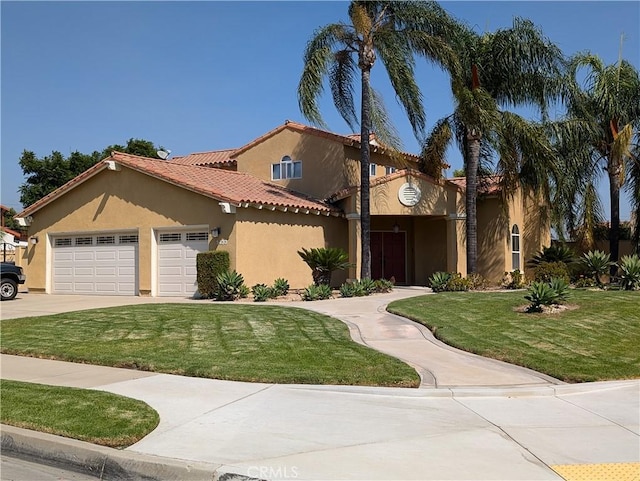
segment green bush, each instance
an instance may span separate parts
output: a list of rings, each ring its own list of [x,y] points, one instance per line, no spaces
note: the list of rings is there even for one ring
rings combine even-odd
[[[470,290],[486,290],[489,286],[489,281],[481,275],[477,273],[473,273],[469,275],[468,274],[467,278],[469,285]]]
[[[365,295],[367,296],[370,295],[375,292],[375,281],[369,278],[364,278],[359,281],[360,285],[361,285]]]
[[[254,297],[254,302],[263,302],[275,296],[272,288],[264,284],[257,284],[252,287],[251,291]]]
[[[302,299],[305,301],[311,301],[329,299],[332,295],[332,290],[328,285],[324,284],[317,285],[313,284],[303,290],[302,295]]]
[[[585,269],[586,274],[592,277],[596,283],[597,287],[603,288],[601,277],[608,273],[610,267],[616,264],[610,261],[610,254],[597,250],[585,253],[582,259],[582,263]]]
[[[315,285],[330,285],[333,271],[349,268],[352,264],[348,262],[348,255],[343,249],[337,248],[312,248],[308,250],[304,248],[297,253],[311,269],[313,280]]]
[[[623,256],[620,261],[620,269],[621,273],[620,277],[621,281],[621,287],[626,290],[640,290],[640,257],[636,254],[628,256]]]
[[[287,280],[283,278],[277,278],[274,282],[272,289],[275,297],[281,296],[285,296],[289,293],[290,286]]]
[[[454,273],[449,280],[446,285],[445,290],[448,291],[453,292],[468,291],[471,286],[471,282],[468,278],[463,278],[460,273]]]
[[[563,262],[556,261],[558,262],[542,262],[535,267],[533,271],[534,281],[547,283],[551,281],[552,278],[561,278],[567,283],[569,283],[570,278],[567,265]]]
[[[394,282],[390,280],[382,279],[377,279],[374,284],[374,288],[375,292],[380,293],[384,293],[391,292],[394,286]]]
[[[585,277],[584,275],[579,275],[576,279],[573,285],[577,288],[582,288],[595,287],[596,283],[593,278],[589,277]]]
[[[525,287],[525,279],[523,273],[518,269],[516,269],[511,272],[505,272],[501,284],[503,288],[508,289],[521,289]]]
[[[229,270],[230,262],[229,253],[226,251],[210,251],[197,254],[196,259],[198,291],[203,298],[214,298],[218,290],[217,276],[220,274]]]
[[[446,272],[435,272],[428,280],[430,288],[436,293],[445,291],[447,284],[452,277],[450,273]]]
[[[235,271],[225,271],[217,276],[216,280],[218,284],[218,289],[216,295],[217,300],[224,301],[230,301],[235,300],[240,297],[240,295],[244,281],[243,276],[239,274]]]

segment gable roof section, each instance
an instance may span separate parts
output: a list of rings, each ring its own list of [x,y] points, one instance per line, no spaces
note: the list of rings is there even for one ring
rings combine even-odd
[[[446,186],[447,182],[445,181],[439,181],[430,176],[418,171],[411,169],[401,169],[391,174],[375,178],[370,181],[370,188],[389,182],[402,177],[409,176],[426,181],[427,182],[442,187]],[[328,202],[332,202],[346,198],[354,194],[359,191],[361,185],[353,185],[339,191],[330,196],[327,200]]]
[[[99,172],[105,169],[112,163],[118,164],[177,186],[220,201],[231,203],[238,207],[254,207],[262,209],[264,207],[286,211],[330,215],[342,215],[340,210],[324,202],[264,181],[245,173],[199,166],[176,164],[172,162],[126,154],[114,151],[110,157],[100,162],[42,199],[33,204],[18,215],[22,218],[30,215]]]
[[[487,195],[497,195],[501,192],[500,181],[500,177],[496,176],[491,176],[487,177],[478,177],[478,194]],[[455,177],[446,180],[455,185],[459,190],[464,191],[466,190],[466,177]]]

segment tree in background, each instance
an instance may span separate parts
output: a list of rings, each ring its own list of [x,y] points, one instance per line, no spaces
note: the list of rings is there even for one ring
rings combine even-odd
[[[381,98],[372,88],[370,82],[371,71],[378,58],[385,67],[398,99],[404,108],[417,138],[422,136],[426,121],[421,93],[414,76],[414,56],[419,55],[453,70],[455,61],[444,39],[455,23],[437,3],[420,1],[351,1],[348,10],[350,24],[336,23],[325,26],[316,31],[306,47],[303,70],[298,88],[299,107],[304,116],[314,124],[325,127],[317,102],[323,90],[323,80],[328,79],[335,107],[348,125],[355,131],[360,126],[360,162],[361,278],[371,278],[370,225],[370,137],[372,130],[390,152],[399,149],[399,139],[387,116]],[[358,75],[360,82],[360,115],[358,120],[354,98]]]
[[[95,151],[90,154],[84,154],[77,151],[72,152],[67,159],[59,151],[53,151],[51,155],[38,158],[34,152],[24,150],[19,160],[19,163],[27,180],[19,187],[20,195],[20,201],[25,208],[64,184],[111,154],[113,150],[140,156],[156,158],[157,149],[151,141],[130,138],[125,146],[114,144],[101,151]]]
[[[477,202],[478,180],[491,171],[500,177],[502,196],[509,197],[519,185],[538,192],[548,189],[547,170],[553,159],[547,136],[541,126],[504,109],[510,107],[528,105],[538,106],[543,113],[558,87],[558,80],[562,73],[563,61],[561,51],[542,34],[531,21],[515,18],[511,28],[480,35],[464,26],[450,33],[450,41],[462,69],[450,71],[455,110],[451,115],[438,121],[424,144],[423,153],[423,170],[432,175],[441,175],[442,160],[449,145],[455,140],[463,156],[466,181],[466,229],[467,273],[477,272]],[[494,155],[498,158],[494,166],[492,160]]]
[[[7,209],[9,210],[3,212],[2,226],[15,231],[21,231],[21,227],[15,219],[15,215],[18,213],[12,208]]]
[[[598,56],[586,53],[576,55],[571,59],[565,84],[567,88],[566,97],[567,113],[565,119],[549,124],[562,162],[564,175],[559,179],[557,197],[554,203],[559,230],[579,238],[587,249],[594,249],[594,232],[604,217],[597,191],[597,183],[603,170],[608,174],[610,200],[610,221],[609,242],[612,263],[619,261],[620,219],[620,191],[624,187],[630,192],[635,209],[637,226],[637,212],[640,205],[640,170],[637,145],[640,126],[640,77],[637,70],[629,63],[621,59],[615,64],[605,66]],[[635,231],[636,251],[638,240],[637,227]],[[615,274],[616,266],[611,266],[611,275]]]

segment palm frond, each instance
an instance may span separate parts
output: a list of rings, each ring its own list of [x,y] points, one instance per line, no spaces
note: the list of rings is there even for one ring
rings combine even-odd
[[[318,99],[323,90],[323,79],[329,73],[332,63],[335,59],[332,48],[340,42],[350,44],[351,34],[346,26],[342,24],[330,24],[316,31],[307,45],[304,55],[304,67],[298,87],[298,101],[300,110],[307,119],[313,123],[322,127],[326,127],[321,115],[318,105]]]
[[[420,167],[421,171],[437,179],[442,177],[443,168],[445,164],[445,157],[446,151],[452,140],[453,136],[452,121],[452,117],[448,117],[438,120],[423,144],[421,156],[421,162]]]
[[[357,74],[357,65],[350,51],[346,50],[340,50],[334,54],[334,58],[328,75],[334,104],[342,117],[352,130],[357,130],[358,121],[358,117],[355,110],[354,97],[354,90],[355,78]]]

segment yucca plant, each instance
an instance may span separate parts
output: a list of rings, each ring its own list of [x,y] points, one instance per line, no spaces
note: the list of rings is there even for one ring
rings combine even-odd
[[[620,263],[621,278],[621,286],[626,290],[640,290],[640,258],[637,254],[622,256]]]
[[[217,300],[226,301],[235,300],[240,296],[244,282],[243,276],[235,271],[227,271],[223,272],[216,277],[216,281],[218,285],[218,290],[216,296]]]
[[[312,276],[315,285],[330,285],[332,273],[337,270],[342,270],[348,268],[352,265],[349,261],[348,255],[343,249],[337,248],[312,248],[308,250],[304,248],[297,252],[303,260],[312,270]]]
[[[586,274],[590,276],[595,280],[596,284],[600,289],[604,286],[600,278],[606,274],[611,266],[616,264],[610,261],[610,254],[597,250],[595,251],[590,251],[583,256],[582,261],[586,271]]]

